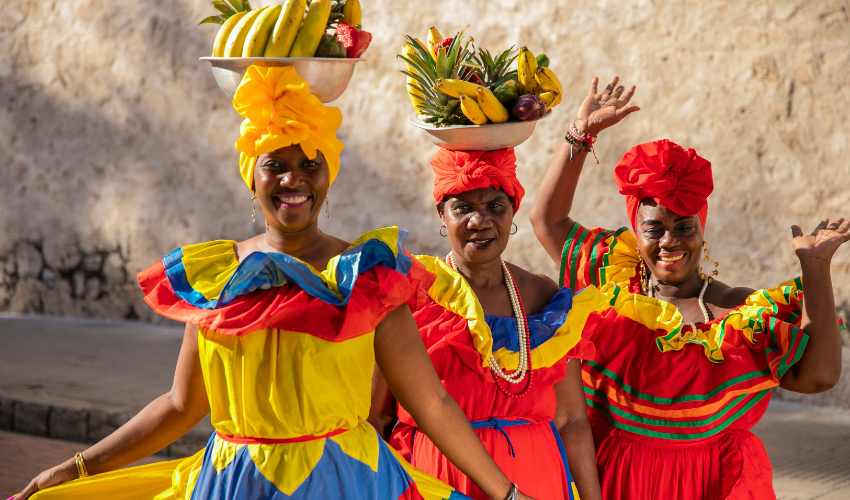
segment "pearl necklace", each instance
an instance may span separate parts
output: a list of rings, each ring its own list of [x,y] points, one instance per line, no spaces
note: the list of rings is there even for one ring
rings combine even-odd
[[[498,364],[492,351],[487,361],[493,375],[511,384],[519,384],[527,379],[527,383],[520,393],[508,392],[497,383],[497,387],[504,393],[512,397],[518,397],[525,393],[531,386],[530,335],[525,309],[511,273],[506,264],[502,260],[502,265],[504,280],[510,299],[517,326],[519,349],[519,363],[517,369],[510,373],[505,372]],[[446,258],[447,263],[459,274],[453,255],[449,253]]]
[[[711,279],[704,279],[698,298],[698,304],[703,315],[705,323],[709,323],[713,318],[713,316],[708,309],[704,301],[704,296],[711,281]],[[648,296],[654,298],[655,298],[655,287],[649,282],[648,291]],[[689,326],[695,331],[697,329],[695,324],[689,322]]]

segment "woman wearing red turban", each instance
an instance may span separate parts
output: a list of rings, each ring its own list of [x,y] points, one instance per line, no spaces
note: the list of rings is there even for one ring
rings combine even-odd
[[[581,339],[584,321],[605,298],[593,288],[576,295],[570,290],[560,288],[551,280],[501,260],[510,235],[517,230],[512,220],[525,192],[516,175],[516,159],[513,149],[489,151],[452,151],[440,149],[431,161],[435,177],[433,198],[442,222],[440,234],[447,238],[451,250],[445,259],[420,255],[411,273],[419,282],[418,292],[410,304],[432,362],[448,393],[457,401],[494,460],[518,487],[534,498],[551,500],[576,498],[576,488],[584,500],[600,499],[592,438],[581,391],[579,364],[570,359],[589,356],[593,347]],[[488,498],[421,431],[417,421],[392,399],[381,380],[376,381],[371,422],[391,436],[391,443],[417,467],[441,479],[475,499]],[[398,424],[390,434],[388,426],[397,416]]]
[[[840,342],[828,265],[836,249],[850,238],[850,220],[827,220],[805,236],[797,226],[792,227],[792,244],[802,267],[802,277],[763,291],[723,284],[701,270],[700,261],[708,254],[703,232],[707,219],[707,200],[713,189],[711,164],[699,155],[666,139],[634,146],[615,167],[615,179],[625,199],[631,227],[614,230],[587,229],[568,217],[586,150],[569,159],[566,151],[552,163],[543,181],[532,218],[537,236],[555,262],[561,263],[561,282],[569,288],[597,285],[610,299],[607,310],[592,314],[584,333],[596,346],[595,356],[584,364],[582,378],[597,450],[597,458],[604,499],[641,500],[662,498],[713,499],[773,499],[771,464],[759,439],[749,431],[764,413],[775,386],[802,393],[820,392],[836,384],[841,368]],[[600,94],[593,85],[574,126],[575,135],[593,137],[617,118],[634,89],[627,92],[615,82]],[[595,117],[582,112],[595,109]]]

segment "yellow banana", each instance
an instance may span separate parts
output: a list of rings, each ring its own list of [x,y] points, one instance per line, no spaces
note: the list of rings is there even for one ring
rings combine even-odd
[[[522,47],[519,52],[517,63],[519,90],[519,94],[536,94],[538,87],[535,77],[537,66],[537,62],[533,53],[525,47]]]
[[[538,94],[538,97],[545,106],[547,110],[551,109],[555,104],[555,100],[560,96],[556,93],[551,91],[541,92],[543,93]]]
[[[343,21],[346,23],[356,27],[360,26],[362,22],[362,10],[360,0],[346,0],[343,10]]]
[[[331,0],[313,0],[310,5],[309,9],[299,30],[289,55],[291,57],[313,57],[325,32],[328,21],[331,11]]]
[[[409,98],[412,105],[417,114],[421,114],[423,109],[424,101],[424,97],[418,89],[412,86],[413,83],[418,83],[415,78],[408,76],[406,81],[407,83],[406,87]],[[409,58],[416,53],[416,49],[408,43],[403,46],[402,54]],[[405,63],[408,72],[412,72],[413,68],[409,63]]]
[[[225,52],[225,47],[228,40],[229,36],[237,23],[244,15],[248,14],[248,11],[241,11],[228,18],[221,26],[214,39],[212,55],[214,57],[223,57]]]
[[[263,54],[266,57],[285,57],[289,56],[290,52],[306,9],[306,0],[288,0],[279,15]]]
[[[508,111],[489,88],[482,86],[476,89],[476,100],[481,110],[492,123],[501,123],[505,122],[509,119],[509,115]]]
[[[428,29],[427,38],[428,46],[432,55],[436,60],[438,48],[441,43],[443,39],[443,36],[436,26],[432,26]]]
[[[561,84],[555,73],[549,67],[538,66],[535,73],[535,79],[539,85],[540,91],[545,92],[550,91],[559,94],[563,93]]]
[[[251,28],[254,21],[257,17],[266,7],[250,11],[237,22],[230,34],[224,52],[224,57],[241,57],[243,48],[247,35]]]
[[[260,57],[264,55],[265,49],[270,35],[281,9],[281,5],[277,4],[268,7],[257,16],[250,29],[246,37],[242,51],[242,57]]]
[[[475,125],[482,125],[487,123],[487,118],[474,98],[464,95],[460,95],[460,107],[463,114]]]
[[[476,97],[477,89],[483,86],[474,83],[456,79],[439,79],[436,83],[435,87],[438,91],[451,97],[459,98],[462,94],[471,97]]]

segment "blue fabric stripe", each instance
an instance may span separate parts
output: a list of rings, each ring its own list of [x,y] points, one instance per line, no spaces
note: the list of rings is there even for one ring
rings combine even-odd
[[[212,462],[211,452],[215,437],[214,433],[208,443],[201,471],[193,491],[192,500],[232,499],[237,500],[283,500],[287,499],[308,500],[338,499],[343,500],[374,500],[397,499],[413,486],[413,480],[397,460],[383,440],[378,439],[379,446],[378,471],[374,471],[367,465],[348,455],[332,440],[326,439],[324,453],[308,478],[291,495],[285,495],[266,479],[252,461],[247,446],[239,450],[232,462],[220,472],[216,472]],[[466,499],[466,496],[452,494],[451,499]]]
[[[562,459],[562,463],[564,468],[566,487],[567,488],[568,500],[575,500],[573,495],[572,488],[573,478],[571,473],[564,443],[558,430],[553,421],[550,421],[549,424],[559,448],[559,451]]]
[[[531,345],[533,349],[551,339],[557,330],[566,320],[567,315],[572,306],[573,300],[573,293],[571,289],[561,288],[550,300],[540,312],[528,316],[528,323],[531,336]],[[519,352],[519,338],[515,318],[490,315],[486,315],[486,321],[491,330],[493,339],[493,351],[504,348],[514,352]]]
[[[338,295],[314,272],[304,262],[284,253],[253,252],[244,259],[230,278],[217,299],[209,300],[191,286],[186,275],[182,249],[178,247],[163,258],[163,264],[172,289],[181,299],[198,308],[213,309],[228,304],[240,296],[257,290],[283,286],[290,282],[295,284],[312,296],[334,306],[343,306],[347,304],[359,275],[377,266],[386,266],[406,275],[412,266],[411,258],[404,252],[404,242],[407,238],[407,232],[399,229],[397,249],[392,249],[382,240],[372,239],[342,252],[337,264],[336,273]]]

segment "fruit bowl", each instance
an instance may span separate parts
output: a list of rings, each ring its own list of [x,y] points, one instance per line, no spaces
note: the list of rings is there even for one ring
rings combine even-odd
[[[441,127],[436,127],[416,119],[411,120],[412,124],[428,133],[433,143],[445,149],[454,150],[493,150],[514,147],[526,141],[531,135],[537,123],[548,116],[548,114],[537,120],[527,121],[514,121],[495,124],[477,125],[457,125]]]
[[[219,88],[232,97],[241,81],[243,74],[251,64],[256,64],[266,66],[293,66],[299,74],[310,86],[311,92],[317,96],[322,102],[330,102],[338,98],[346,89],[353,74],[356,63],[363,59],[356,58],[288,57],[284,58],[264,57],[201,57],[200,60],[209,62],[214,77]]]

